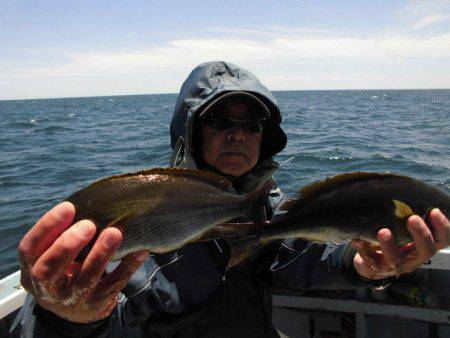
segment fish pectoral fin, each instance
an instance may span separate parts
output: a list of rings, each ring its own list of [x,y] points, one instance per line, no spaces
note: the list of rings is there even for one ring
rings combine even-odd
[[[118,217],[108,224],[105,228],[112,227],[114,227],[118,229],[123,233],[123,228],[122,224],[127,220],[134,216],[134,213],[130,212],[128,212]]]
[[[252,228],[256,229],[261,232],[265,232],[265,226],[269,226],[270,224],[270,222],[266,221],[258,223],[253,222],[235,223],[220,223],[220,226],[223,227],[243,228]]]
[[[220,224],[208,229],[197,236],[188,241],[190,243],[195,242],[210,241],[216,238],[223,238],[228,241],[229,241],[240,236],[244,236],[248,235],[259,234],[263,232],[259,225],[252,222],[248,222],[244,223],[220,223]]]
[[[396,217],[401,218],[401,219],[406,218],[414,214],[413,210],[406,204],[398,200],[392,199],[394,200],[392,200],[395,206],[395,210],[394,213]]]

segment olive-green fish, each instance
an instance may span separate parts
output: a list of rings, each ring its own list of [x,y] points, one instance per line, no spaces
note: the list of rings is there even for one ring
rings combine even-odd
[[[388,228],[392,231],[399,246],[412,242],[412,238],[406,227],[407,219],[414,214],[427,218],[430,211],[434,208],[439,208],[445,215],[450,216],[450,195],[434,187],[412,178],[394,174],[389,174],[357,172],[339,175],[307,186],[299,191],[295,197],[288,200],[280,207],[287,213],[266,223],[263,231],[240,224],[229,224],[225,226],[218,227],[217,232],[223,232],[222,236],[230,243],[233,257],[229,265],[233,266],[250,254],[259,246],[274,240],[292,237],[323,242],[342,242],[357,238],[377,244],[376,238],[379,230],[383,228]]]
[[[96,236],[77,258],[78,261],[84,259],[101,230],[107,227],[117,227],[122,233],[124,240],[112,260],[118,260],[129,253],[145,249],[153,253],[161,253],[174,250],[199,237],[215,225],[240,216],[245,216],[258,223],[264,220],[264,211],[263,207],[270,189],[268,185],[257,191],[248,195],[238,195],[225,192],[232,184],[224,177],[204,171],[175,168],[159,168],[139,172],[109,177],[96,182],[70,196],[65,200],[74,204],[76,208],[75,222],[82,219],[91,219],[96,225],[98,230]]]

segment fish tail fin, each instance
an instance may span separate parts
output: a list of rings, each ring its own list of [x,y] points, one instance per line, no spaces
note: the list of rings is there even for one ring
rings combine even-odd
[[[228,270],[237,265],[244,260],[250,257],[257,252],[258,248],[262,245],[260,239],[258,235],[253,235],[246,237],[236,237],[227,241],[230,247],[230,258],[227,266],[227,270]]]
[[[230,258],[227,266],[227,270],[237,265],[244,260],[252,256],[262,244],[262,233],[253,223],[252,226],[244,226],[238,223],[227,223],[216,227],[221,237],[228,243],[230,250]]]
[[[251,193],[247,194],[247,206],[245,216],[257,224],[263,223],[266,219],[266,214],[265,207],[267,203],[268,197],[272,188],[274,184],[274,180],[271,180],[261,188]]]

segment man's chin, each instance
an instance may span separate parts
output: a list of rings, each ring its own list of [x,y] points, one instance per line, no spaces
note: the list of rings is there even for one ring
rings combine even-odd
[[[229,175],[236,177],[238,177],[250,170],[250,169],[247,163],[238,163],[234,162],[230,163],[228,162],[227,164],[224,160],[219,166],[216,166],[216,169],[220,172],[224,174]]]
[[[250,162],[248,157],[244,154],[240,153],[222,153],[217,157],[215,162],[210,164],[220,172],[226,175],[235,176],[233,177],[238,177],[251,170],[252,166]]]

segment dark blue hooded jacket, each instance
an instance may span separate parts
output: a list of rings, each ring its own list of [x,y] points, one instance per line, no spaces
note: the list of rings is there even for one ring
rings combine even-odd
[[[221,337],[279,337],[271,324],[271,288],[275,285],[282,288],[309,289],[336,289],[351,288],[364,283],[354,272],[352,261],[355,252],[347,245],[321,244],[297,240],[270,243],[258,255],[226,273],[226,267],[229,256],[227,244],[219,239],[206,243],[190,244],[177,251],[150,257],[132,277],[122,293],[115,311],[106,319],[90,324],[75,324],[64,320],[36,305],[33,297],[29,296],[12,326],[11,337],[65,337],[178,337],[182,338]],[[281,115],[274,96],[265,88],[253,74],[230,63],[218,61],[203,64],[194,69],[182,86],[170,127],[173,152],[171,165],[195,168],[198,164],[193,134],[196,114],[210,101],[227,92],[234,91],[247,91],[260,98],[270,110],[270,118],[264,129],[259,163],[240,180],[236,189],[241,193],[253,191],[271,179],[278,166],[271,157],[282,150],[286,143],[286,137],[280,126]],[[271,193],[267,205],[267,217],[273,217],[279,204],[284,199],[280,189],[276,188]]]

